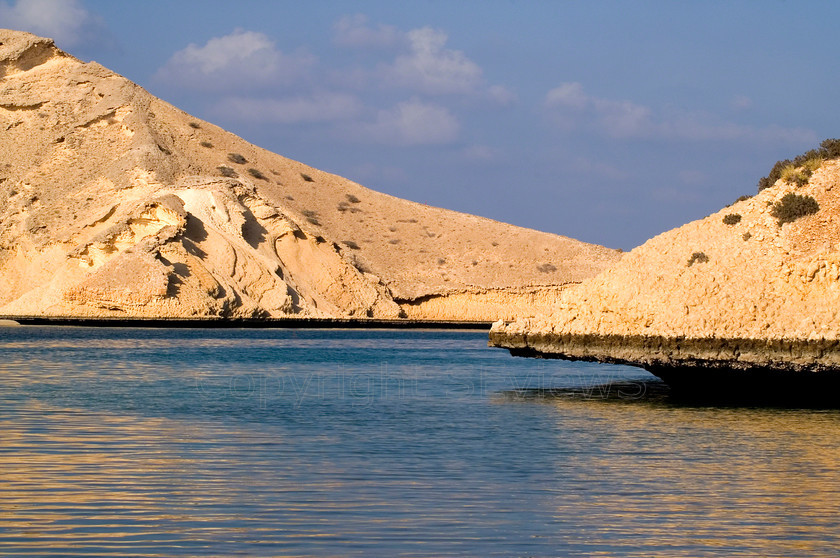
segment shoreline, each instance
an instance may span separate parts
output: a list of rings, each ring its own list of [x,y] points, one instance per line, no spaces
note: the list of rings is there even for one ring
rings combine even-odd
[[[489,345],[509,350],[512,356],[594,362],[633,366],[643,369],[664,381],[670,388],[675,401],[704,404],[747,404],[789,406],[840,406],[840,340],[775,339],[689,338],[659,336],[576,334],[524,334],[510,335],[494,330],[490,334]]]
[[[840,372],[840,340],[822,339],[697,338],[649,335],[524,333],[510,333],[493,329],[489,335],[489,345],[509,350],[514,356],[587,361],[635,366],[647,369],[721,369],[745,373],[771,370],[794,373],[813,373]]]
[[[0,320],[15,322],[22,326],[70,326],[93,327],[134,327],[182,329],[187,328],[204,328],[281,329],[292,328],[333,329],[440,329],[489,331],[492,324],[488,322],[425,320],[393,320],[350,318],[219,318],[207,317],[185,318],[147,318],[44,316],[0,316]]]

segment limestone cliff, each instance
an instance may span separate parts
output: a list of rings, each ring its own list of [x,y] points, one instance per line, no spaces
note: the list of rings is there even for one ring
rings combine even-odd
[[[561,294],[549,312],[513,321],[494,323],[490,341],[517,353],[634,364],[672,380],[673,368],[704,370],[803,372],[810,371],[835,372],[840,370],[840,161],[813,159],[803,164],[809,168],[792,168],[775,185],[707,217],[655,237],[629,253],[611,269]]]
[[[259,148],[211,124],[199,120],[154,97],[135,84],[95,63],[84,63],[56,48],[52,41],[21,32],[0,31],[0,316],[229,317],[368,317],[489,321],[514,314],[533,304],[554,302],[564,286],[589,278],[620,258],[615,250],[395,198]]]

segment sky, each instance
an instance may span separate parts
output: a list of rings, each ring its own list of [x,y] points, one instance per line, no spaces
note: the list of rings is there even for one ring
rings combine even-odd
[[[828,1],[582,1],[446,0],[383,1],[51,0],[0,0],[0,27],[24,30],[54,38],[61,48],[86,61],[95,60],[191,114],[221,126],[262,147],[391,195],[627,250],[664,231],[715,212],[744,194],[754,194],[757,181],[780,159],[792,157],[840,134],[839,33],[840,3]]]

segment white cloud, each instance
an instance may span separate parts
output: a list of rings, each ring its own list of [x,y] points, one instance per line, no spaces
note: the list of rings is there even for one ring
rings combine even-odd
[[[280,123],[285,124],[308,122],[329,122],[356,118],[362,110],[362,103],[354,96],[340,93],[321,93],[306,97],[270,98],[229,97],[223,100],[215,107],[214,112],[243,121]]]
[[[518,99],[517,94],[502,85],[495,85],[488,88],[487,93],[488,97],[495,103],[501,106],[509,106],[514,104]]]
[[[765,143],[782,143],[799,144],[816,142],[817,136],[813,131],[801,128],[786,128],[775,126],[759,128],[728,122],[713,114],[681,111],[656,114],[652,108],[626,100],[613,100],[587,95],[580,83],[563,83],[545,95],[544,105],[555,124],[566,131],[579,130],[591,130],[617,139],[646,138],[701,141],[741,140]]]
[[[0,2],[0,26],[29,32],[54,39],[59,47],[71,47],[92,40],[104,32],[104,25],[101,18],[90,13],[76,0],[18,0],[14,3]]]
[[[617,101],[593,97],[586,94],[581,84],[576,82],[562,84],[546,93],[545,106],[551,109],[551,114],[562,127],[569,128],[592,126],[612,137],[620,138],[649,136],[652,131],[651,112],[649,108],[626,101]]]
[[[581,84],[576,82],[565,83],[551,90],[546,94],[545,103],[548,107],[552,107],[563,106],[578,109],[584,109],[589,101],[588,97],[585,93]]]
[[[515,93],[501,85],[487,86],[483,78],[483,69],[466,56],[464,52],[447,48],[448,36],[445,32],[427,27],[413,29],[406,32],[389,25],[371,26],[367,15],[357,14],[343,17],[333,26],[333,43],[339,46],[357,48],[399,49],[400,53],[391,62],[379,64],[376,69],[359,67],[344,68],[332,74],[338,81],[357,89],[364,89],[374,84],[407,89],[416,94],[431,95],[461,94],[481,98],[500,106],[510,106],[518,100]]]
[[[201,89],[252,89],[268,85],[289,84],[301,79],[316,62],[315,56],[305,52],[286,54],[277,49],[275,44],[264,33],[236,29],[232,34],[210,39],[202,47],[192,43],[184,49],[175,53],[157,73],[155,79],[188,88]]]
[[[448,37],[444,32],[426,27],[407,32],[410,53],[397,57],[393,64],[382,68],[383,78],[392,85],[409,88],[431,95],[456,93],[465,94],[474,93],[482,81],[482,70],[462,52],[445,48]]]
[[[425,103],[415,99],[397,104],[394,108],[379,111],[374,122],[365,124],[359,124],[355,131],[361,138],[380,143],[407,145],[438,144],[450,143],[456,139],[460,130],[460,124],[448,109],[434,104]]]
[[[365,48],[386,48],[395,46],[403,40],[405,35],[392,26],[381,24],[375,29],[368,25],[368,17],[362,14],[343,16],[333,27],[334,35],[333,39],[334,43],[342,47]]]

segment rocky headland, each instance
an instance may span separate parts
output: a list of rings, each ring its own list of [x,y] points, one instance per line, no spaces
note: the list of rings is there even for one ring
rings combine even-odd
[[[739,387],[750,390],[770,384],[783,391],[794,386],[816,389],[840,385],[840,159],[839,141],[827,140],[821,149],[776,165],[756,196],[745,198],[707,217],[659,235],[626,254],[615,266],[563,293],[550,310],[495,323],[490,334],[491,344],[510,349],[513,354],[625,364],[643,367],[674,386],[723,391]]]
[[[346,318],[355,319],[491,321],[555,304],[565,288],[593,276],[621,258],[616,250],[396,198],[259,148],[218,127],[190,116],[95,62],[84,63],[57,48],[51,40],[16,31],[0,31],[0,317],[46,316],[111,318]]]

